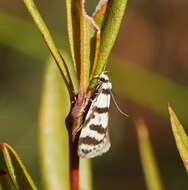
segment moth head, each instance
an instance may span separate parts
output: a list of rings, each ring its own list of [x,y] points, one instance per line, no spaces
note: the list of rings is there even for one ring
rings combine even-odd
[[[103,73],[101,74],[97,77],[99,81],[104,82],[109,82],[109,77],[105,74]]]

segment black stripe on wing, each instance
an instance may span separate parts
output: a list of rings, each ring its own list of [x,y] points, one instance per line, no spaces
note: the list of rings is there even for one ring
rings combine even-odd
[[[86,150],[88,149],[81,149],[81,152],[85,154],[91,153],[92,151],[92,149]]]
[[[94,112],[101,114],[99,113],[103,114],[101,113],[105,113],[109,112],[109,107],[105,107],[101,108],[96,106],[94,109]]]
[[[91,124],[89,127],[90,129],[99,133],[100,134],[105,134],[107,130],[107,129],[106,125],[105,128],[100,124],[101,125]]]
[[[85,137],[80,138],[82,137],[79,138],[79,142],[80,146],[82,144],[90,145],[94,145],[94,146],[99,144],[103,142],[103,138],[102,140],[98,140],[92,137],[87,136]]]
[[[109,95],[111,91],[109,88],[107,89],[101,89],[101,93],[105,95]]]

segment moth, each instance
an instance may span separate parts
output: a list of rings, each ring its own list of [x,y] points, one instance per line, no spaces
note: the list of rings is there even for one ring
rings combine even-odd
[[[111,94],[112,86],[108,76],[103,73],[95,77],[99,80],[94,90],[92,95],[91,100],[92,101],[85,118],[84,122],[81,127],[80,138],[79,136],[78,145],[78,153],[79,157],[86,158],[92,158],[101,155],[109,150],[111,145],[110,140],[108,128],[109,112]]]

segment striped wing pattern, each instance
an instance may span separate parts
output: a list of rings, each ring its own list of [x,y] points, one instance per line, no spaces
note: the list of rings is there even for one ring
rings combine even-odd
[[[99,82],[96,89],[94,93],[98,94],[93,99],[89,109],[82,127],[79,139],[78,146],[78,155],[83,158],[92,158],[101,155],[109,150],[110,146],[111,146],[109,136],[108,127],[108,123],[109,115],[108,115],[110,103],[110,92],[112,88],[112,85],[107,75],[106,74],[102,74],[98,76]]]

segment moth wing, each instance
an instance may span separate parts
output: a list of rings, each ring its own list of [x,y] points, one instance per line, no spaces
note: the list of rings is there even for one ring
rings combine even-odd
[[[79,140],[78,153],[79,157],[84,158],[88,158],[86,159],[93,158],[99,156],[103,154],[109,150],[111,146],[109,134],[108,130],[107,130],[103,138],[99,143],[99,141],[95,144],[89,144],[88,141],[95,142],[96,142],[96,139],[94,138],[90,138],[89,136],[82,138],[84,139]]]
[[[78,144],[78,155],[83,158],[92,158],[101,155],[109,150],[110,146],[111,146],[110,141],[108,129],[108,121],[109,117],[108,113],[110,102],[110,94],[107,95],[102,93],[99,93],[99,94],[93,101],[90,107],[86,116],[85,122],[84,122],[82,127]],[[101,85],[101,89],[103,89],[105,85]]]

